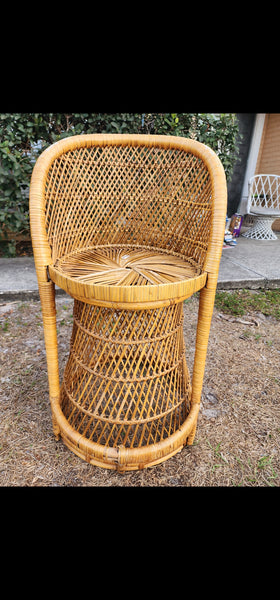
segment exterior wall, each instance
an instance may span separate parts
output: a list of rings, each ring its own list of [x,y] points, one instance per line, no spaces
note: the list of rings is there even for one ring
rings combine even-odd
[[[280,175],[280,114],[276,113],[266,114],[265,123],[256,167],[255,174],[262,173],[268,173]]]
[[[256,166],[255,174],[267,173],[280,175],[280,113],[267,113],[266,117]],[[273,225],[274,230],[280,231],[280,219],[276,219]]]

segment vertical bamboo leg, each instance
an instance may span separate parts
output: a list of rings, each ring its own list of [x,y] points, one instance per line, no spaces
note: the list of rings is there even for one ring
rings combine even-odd
[[[187,445],[192,445],[195,437],[197,425],[197,420],[187,439]]]
[[[49,387],[49,392],[51,407],[53,407],[53,403],[58,402],[60,389],[59,386],[59,376],[58,353],[57,341],[56,320],[55,293],[55,287],[52,281],[46,282],[39,282],[39,289],[42,311],[47,363]],[[53,424],[53,428],[56,439],[58,440],[59,438],[60,431],[52,411]]]
[[[191,405],[196,404],[200,405],[201,394],[202,390],[208,343],[215,298],[216,286],[216,281],[213,281],[211,286],[208,280],[207,286],[201,290],[200,295],[197,330],[195,356],[194,361],[192,385],[192,394]],[[187,444],[192,445],[196,432],[197,420],[188,437]]]

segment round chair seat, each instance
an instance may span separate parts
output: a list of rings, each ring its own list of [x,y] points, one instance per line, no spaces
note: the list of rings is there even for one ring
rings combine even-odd
[[[269,217],[267,218],[272,218],[277,219],[275,218],[280,217],[280,210],[278,209],[265,208],[259,207],[261,208],[255,207],[249,211],[252,216],[260,216],[264,218]]]
[[[49,269],[51,279],[73,297],[88,303],[92,300],[107,304],[114,303],[129,304],[130,308],[132,303],[152,303],[166,301],[180,301],[202,288],[206,281],[206,274],[192,258],[187,258],[179,254],[164,249],[142,246],[121,245],[112,245],[94,246],[77,250],[57,260]]]

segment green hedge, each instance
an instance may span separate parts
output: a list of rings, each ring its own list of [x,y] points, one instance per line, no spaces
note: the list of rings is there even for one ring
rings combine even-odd
[[[238,153],[238,124],[235,114],[231,113],[224,114],[188,113],[111,113],[73,113],[69,114],[51,113],[5,113],[0,115],[0,238],[5,239],[8,232],[29,234],[28,196],[30,179],[33,167],[37,157],[47,146],[62,138],[72,135],[84,133],[144,133],[177,135],[194,138],[208,145],[218,153],[229,181]],[[13,239],[9,241],[8,252],[11,256],[16,252]]]

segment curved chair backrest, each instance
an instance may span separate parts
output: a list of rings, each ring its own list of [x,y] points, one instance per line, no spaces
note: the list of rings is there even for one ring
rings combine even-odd
[[[258,174],[249,179],[249,190],[247,208],[247,214],[254,213],[263,215],[268,214],[280,213],[280,176],[271,174]]]
[[[213,248],[218,249],[219,261],[225,222],[226,200],[226,182],[223,168],[216,154],[204,144],[185,138],[170,136],[90,134],[70,137],[55,143],[42,153],[35,166],[32,177],[30,191],[30,216],[35,262],[37,271],[54,263],[60,257],[89,245],[120,244],[144,245],[169,250],[194,259],[201,269],[211,268],[213,260]]]

